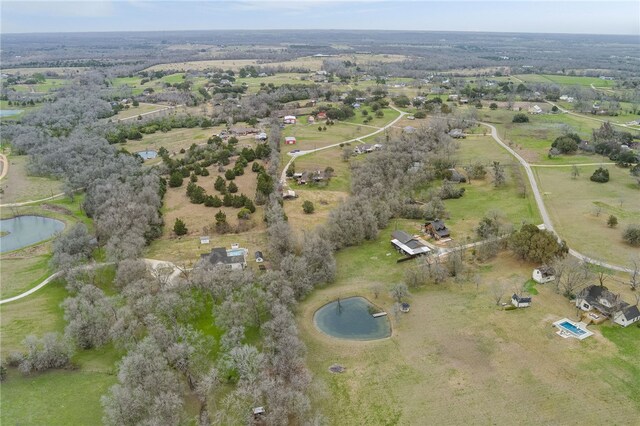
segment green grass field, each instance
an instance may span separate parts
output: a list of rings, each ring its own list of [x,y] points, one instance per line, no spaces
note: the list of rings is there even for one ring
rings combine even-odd
[[[7,157],[9,164],[8,174],[0,182],[0,186],[3,190],[0,194],[0,203],[14,203],[45,198],[63,192],[61,181],[44,177],[28,176],[26,167],[28,160],[27,156],[15,156],[11,155]]]
[[[48,93],[60,88],[69,83],[67,79],[62,79],[48,78],[45,82],[36,84],[18,84],[9,86],[19,92],[23,92]]]
[[[516,75],[515,77],[525,82],[540,83],[552,83],[567,86],[583,86],[590,87],[592,83],[596,87],[604,87],[609,88],[615,86],[615,81],[607,80],[603,80],[597,77],[565,76],[567,75],[552,75],[546,74],[542,75],[532,74],[525,74],[521,75]]]
[[[539,286],[532,308],[509,311],[500,310],[491,299],[491,286],[496,283],[521,285],[528,280],[532,265],[517,263],[506,253],[489,264],[472,267],[479,278],[478,286],[469,282],[431,286],[412,291],[410,313],[393,315],[393,302],[384,290],[377,299],[369,287],[377,283],[386,288],[403,280],[404,270],[412,267],[412,262],[396,263],[397,256],[389,244],[390,229],[382,231],[378,240],[340,251],[337,255],[338,275],[335,283],[313,292],[300,306],[297,318],[301,335],[308,348],[307,362],[314,375],[312,402],[327,418],[329,424],[357,425],[441,424],[444,418],[447,424],[534,424],[530,413],[535,412],[535,421],[547,424],[592,423],[610,422],[625,424],[640,413],[635,378],[640,364],[634,355],[640,348],[637,330],[613,328],[617,336],[612,336],[609,326],[591,327],[597,335],[583,342],[557,337],[551,323],[559,318],[575,316],[575,309],[548,286]],[[352,295],[364,295],[387,311],[392,322],[393,335],[388,339],[360,342],[335,339],[322,334],[313,324],[313,313],[325,303]],[[332,374],[327,369],[335,362],[347,368],[344,374]],[[567,398],[579,389],[580,398]],[[399,228],[406,229],[410,225],[400,224]]]
[[[640,223],[640,188],[627,169],[621,169],[614,166],[607,166],[611,177],[609,182],[603,184],[592,182],[588,179],[598,166],[579,167],[580,175],[577,179],[571,179],[571,167],[547,168],[535,168],[534,170],[548,210],[558,233],[573,248],[584,254],[616,264],[627,264],[631,256],[637,255],[638,251],[622,241],[622,233],[627,224]],[[616,216],[619,222],[617,228],[609,228],[606,223],[610,214]],[[596,209],[601,210],[600,216],[595,216]]]

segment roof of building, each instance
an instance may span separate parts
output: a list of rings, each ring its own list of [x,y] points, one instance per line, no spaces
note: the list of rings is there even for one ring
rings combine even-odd
[[[443,221],[439,219],[429,222],[435,232],[440,236],[446,236],[450,235],[450,232]]]
[[[216,265],[223,264],[227,265],[241,263],[245,262],[244,256],[240,255],[229,255],[226,249],[222,247],[217,247],[212,249],[210,253],[206,253],[201,255],[201,260],[207,262],[208,262],[212,265]]]
[[[258,258],[263,258],[263,255],[261,251],[256,251],[255,253],[255,257]]]
[[[555,273],[554,269],[550,266],[546,265],[542,265],[536,268],[536,270],[538,270],[544,278],[545,277],[553,276]]]
[[[621,312],[627,321],[630,321],[637,318],[640,318],[640,310],[637,305],[627,305],[627,306],[621,309]]]
[[[392,236],[394,244],[408,252],[410,254],[414,254],[425,253],[431,250],[424,245],[424,244],[414,237],[401,230],[397,230],[392,232]]]
[[[531,303],[532,299],[531,297],[526,297],[520,296],[516,294],[513,294],[512,299],[520,303]]]

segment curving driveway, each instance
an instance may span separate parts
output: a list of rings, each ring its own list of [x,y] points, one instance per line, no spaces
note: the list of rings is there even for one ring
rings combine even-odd
[[[528,178],[531,185],[535,200],[546,228],[560,238],[554,227],[549,215],[544,204],[538,184],[532,171],[531,165],[522,157],[499,138],[497,130],[493,125],[479,121],[479,123],[491,129],[491,135],[495,141],[516,158],[525,169]],[[590,257],[580,253],[573,249],[569,249],[569,253],[575,257],[589,263],[617,271],[631,273],[631,269],[609,263],[596,259]]]

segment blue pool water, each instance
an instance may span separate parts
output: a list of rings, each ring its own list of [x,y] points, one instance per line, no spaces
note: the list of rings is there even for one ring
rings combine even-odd
[[[140,151],[136,153],[145,160],[153,159],[157,157],[157,152],[154,150],[148,150],[144,151]]]
[[[64,222],[58,220],[40,216],[28,215],[30,216],[18,216],[13,218],[0,220],[0,231],[8,233],[0,238],[0,253],[16,250],[48,239],[63,230],[65,226]]]
[[[227,250],[227,254],[230,256],[241,256],[245,254],[245,250],[243,249],[230,249],[232,250]]]
[[[374,306],[364,298],[360,297],[352,297],[332,302],[318,309],[314,315],[314,321],[317,327],[323,332],[331,336],[342,339],[359,340],[371,340],[384,338],[391,336],[391,327],[390,322],[387,316],[383,316],[376,318],[372,316],[368,309]]]
[[[587,333],[583,330],[566,321],[563,322],[558,325],[577,335],[582,335]]]

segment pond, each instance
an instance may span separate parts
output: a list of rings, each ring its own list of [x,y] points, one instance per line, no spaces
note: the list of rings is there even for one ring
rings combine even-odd
[[[154,150],[148,150],[144,151],[140,151],[136,153],[145,160],[153,159],[157,157],[157,152]]]
[[[342,339],[357,340],[367,340],[382,339],[391,335],[391,326],[387,315],[373,318],[371,308],[377,313],[378,309],[363,297],[351,297],[329,303],[318,309],[314,315],[314,322],[317,328],[330,336]]]
[[[13,218],[0,220],[0,253],[12,251],[46,240],[50,238],[64,229],[65,225],[62,221],[45,217],[32,215],[18,216]]]
[[[23,112],[23,110],[0,110],[0,117],[7,117],[17,115]]]

